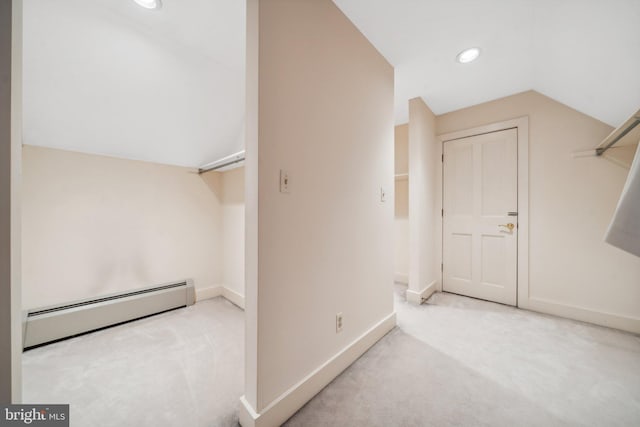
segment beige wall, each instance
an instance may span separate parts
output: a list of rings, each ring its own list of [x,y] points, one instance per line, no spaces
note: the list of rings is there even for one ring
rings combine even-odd
[[[283,0],[250,1],[248,25],[259,37],[259,50],[253,34],[249,34],[249,59],[247,153],[247,271],[246,282],[247,340],[246,401],[259,415],[259,423],[279,425],[345,367],[359,355],[358,344],[374,342],[361,339],[393,316],[393,120],[393,69],[330,0],[297,1]],[[290,194],[279,193],[279,175],[282,168],[290,174]],[[335,316],[339,311],[344,315],[344,330],[336,334]],[[387,191],[387,202],[380,201],[380,187]],[[241,421],[247,424],[247,416],[241,414]]]
[[[401,174],[407,174],[409,169],[409,125],[407,124],[396,126],[394,130],[394,139],[395,149],[394,154],[395,166],[394,170],[396,175]]]
[[[200,175],[192,169],[35,147],[24,146],[23,195],[23,307],[31,308],[189,278],[194,279],[196,288],[218,285],[222,280],[223,256],[221,227],[223,214],[221,201],[222,183],[219,173]]]
[[[394,256],[394,280],[401,283],[408,283],[409,271],[409,184],[408,179],[403,178],[395,180],[395,208],[394,231],[395,235]]]
[[[395,281],[403,283],[408,283],[409,271],[409,196],[408,198],[409,185],[407,176],[409,167],[408,150],[408,124],[400,125],[395,127],[394,149],[396,182],[395,183],[395,211],[394,230],[395,228],[394,263]]]
[[[438,287],[441,274],[439,266],[440,254],[440,231],[441,218],[439,211],[441,188],[438,184],[438,176],[441,157],[441,147],[435,136],[436,120],[434,115],[421,98],[416,98],[409,101],[409,200],[410,244],[410,261],[409,288],[407,294],[407,299],[412,302],[419,303],[422,298],[426,297]]]
[[[640,332],[640,259],[604,243],[603,237],[615,208],[628,171],[606,159],[593,157],[572,158],[572,153],[592,149],[611,131],[611,127],[530,90],[524,93],[439,116],[437,120],[437,131],[441,134],[523,116],[529,116],[529,307],[537,310]]]
[[[0,5],[0,404],[21,403],[21,368],[22,334],[21,322],[20,255],[20,182],[22,126],[22,83],[21,79],[22,49],[22,3],[18,1],[2,1]]]
[[[245,221],[245,193],[244,167],[222,172],[223,192],[223,220],[222,224],[223,246],[223,281],[224,286],[244,297],[245,291],[244,279]]]

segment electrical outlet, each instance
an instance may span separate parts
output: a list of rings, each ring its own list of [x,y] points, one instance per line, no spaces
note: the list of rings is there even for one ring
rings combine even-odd
[[[342,313],[337,313],[336,316],[336,333],[338,333],[342,331],[343,327],[343,318]]]
[[[289,193],[290,191],[289,187],[290,183],[290,179],[287,171],[283,170],[280,170],[280,192],[283,193]]]

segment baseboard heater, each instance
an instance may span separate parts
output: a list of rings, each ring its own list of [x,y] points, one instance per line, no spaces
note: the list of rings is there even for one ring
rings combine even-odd
[[[106,295],[96,298],[76,301],[61,305],[44,307],[27,311],[23,331],[23,346],[25,350],[45,344],[141,318],[178,308],[193,305],[195,301],[195,292],[192,280],[185,281],[138,289],[126,292]]]

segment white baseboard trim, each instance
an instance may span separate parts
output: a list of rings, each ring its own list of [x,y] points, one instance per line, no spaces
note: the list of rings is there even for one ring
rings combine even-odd
[[[343,371],[386,334],[396,326],[396,314],[394,312],[387,316],[345,348],[284,393],[258,414],[244,396],[241,399],[239,418],[242,427],[275,427],[281,425]]]
[[[408,284],[409,279],[408,274],[400,273],[396,272],[394,275],[394,282],[396,282],[404,284]]]
[[[622,330],[638,334],[640,333],[640,318],[633,317],[615,314],[557,302],[541,298],[533,297],[529,297],[526,307],[520,307],[529,310],[586,322]]]
[[[214,286],[203,288],[196,288],[196,303],[206,299],[214,298],[222,295],[222,290],[224,287],[220,285]]]
[[[235,305],[244,310],[245,306],[245,300],[244,296],[226,287],[223,287],[222,292],[222,296]]]
[[[408,302],[416,304],[422,304],[423,301],[427,299],[437,290],[438,283],[437,279],[428,285],[422,290],[417,292],[410,289],[406,290],[406,298]]]
[[[217,297],[221,296],[240,308],[244,310],[245,302],[244,296],[222,285],[218,285],[205,288],[196,288],[196,303],[203,300]]]

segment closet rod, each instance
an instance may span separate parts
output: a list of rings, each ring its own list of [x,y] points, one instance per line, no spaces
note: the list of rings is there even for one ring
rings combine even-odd
[[[239,159],[230,161],[226,163],[219,164],[215,166],[208,167],[204,167],[199,169],[198,172],[200,174],[211,171],[220,169],[234,164],[239,163],[244,161],[244,157],[243,159]]]
[[[622,132],[609,143],[605,147],[596,148],[596,156],[600,156],[619,141],[621,139],[634,129],[640,123],[640,119],[636,118],[635,121],[631,122]]]
[[[235,164],[243,162],[245,159],[245,151],[243,150],[239,152],[207,164],[203,166],[198,169],[198,173],[201,174],[210,171],[218,170]]]

